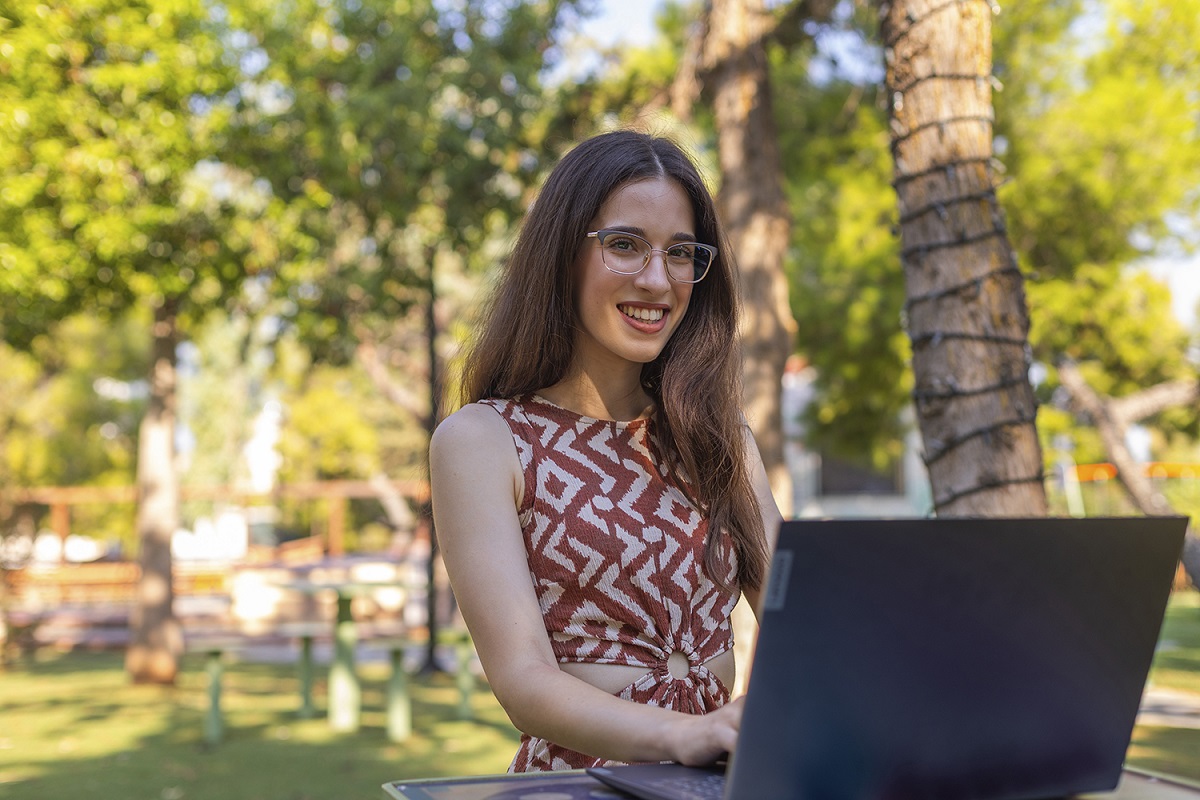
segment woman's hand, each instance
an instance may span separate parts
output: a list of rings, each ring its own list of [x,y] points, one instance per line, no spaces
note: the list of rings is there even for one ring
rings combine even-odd
[[[735,748],[743,710],[744,698],[740,697],[717,709],[704,715],[684,715],[673,728],[670,749],[673,761],[690,766],[708,765],[733,752]]]

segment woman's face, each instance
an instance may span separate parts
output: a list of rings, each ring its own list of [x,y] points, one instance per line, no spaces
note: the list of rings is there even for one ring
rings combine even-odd
[[[605,266],[599,241],[593,238],[586,241],[578,263],[576,305],[579,324],[574,347],[576,366],[640,366],[657,358],[681,322],[690,302],[693,285],[668,278],[663,252],[654,252],[645,268],[633,275],[614,273]],[[644,238],[658,251],[678,243],[696,241],[694,213],[688,195],[678,182],[669,178],[649,178],[629,182],[611,192],[588,230],[621,229]]]

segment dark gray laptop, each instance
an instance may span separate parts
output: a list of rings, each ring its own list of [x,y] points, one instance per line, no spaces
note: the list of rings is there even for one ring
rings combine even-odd
[[[838,520],[799,520],[783,522],[767,588],[738,746],[725,774],[667,764],[589,770],[598,779],[648,800],[681,800],[708,796],[733,800],[877,800],[927,798],[994,800],[1058,797],[1113,789],[1118,783],[1183,542],[1187,518]],[[672,788],[675,770],[684,784],[680,792]]]

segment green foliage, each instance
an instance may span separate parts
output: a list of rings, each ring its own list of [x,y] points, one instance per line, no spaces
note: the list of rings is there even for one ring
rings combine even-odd
[[[0,349],[0,482],[93,483],[130,475],[138,404],[97,398],[86,370],[129,382],[147,365],[146,345],[129,338],[156,302],[178,303],[210,384],[185,379],[181,411],[198,442],[190,478],[205,483],[232,480],[253,409],[275,390],[292,410],[289,477],[411,475],[422,443],[413,422],[375,400],[363,374],[351,369],[297,377],[315,361],[347,363],[363,339],[404,352],[418,350],[422,321],[412,313],[436,286],[453,339],[470,335],[454,305],[473,293],[474,276],[502,259],[511,229],[547,166],[571,140],[612,124],[639,124],[673,133],[710,161],[711,121],[702,99],[689,129],[645,109],[663,107],[697,4],[668,2],[659,18],[660,40],[650,47],[617,49],[595,77],[546,88],[544,75],[559,55],[558,25],[585,2],[467,0],[236,0],[215,6],[199,0],[0,0],[0,333],[11,348]],[[1199,94],[1195,92],[1200,20],[1187,0],[1052,0],[1005,6],[994,24],[998,153],[1008,172],[999,193],[1028,283],[1036,358],[1048,364],[1064,353],[1084,363],[1095,388],[1117,396],[1188,373],[1185,334],[1173,324],[1162,288],[1129,265],[1181,238],[1166,225],[1171,214],[1194,220],[1200,198]],[[828,49],[806,41],[770,56],[776,113],[795,228],[788,263],[799,350],[821,376],[808,427],[822,450],[880,468],[895,459],[911,381],[902,318],[904,287],[898,260],[886,117],[876,89],[845,78]],[[1053,370],[1041,385],[1043,441],[1068,435],[1079,461],[1101,458],[1098,443],[1058,408]],[[816,33],[859,32],[861,62],[872,63],[875,15],[864,3]],[[1162,443],[1196,435],[1195,410],[1182,409],[1158,419]],[[273,364],[255,360],[278,331],[258,328],[259,314],[284,320]],[[387,365],[413,385],[422,377],[390,358]]]
[[[1169,290],[1146,272],[1086,263],[1077,265],[1069,279],[1052,278],[1029,282],[1028,297],[1035,318],[1031,338],[1040,353],[1093,362],[1088,377],[1093,388],[1108,396],[1121,396],[1159,382],[1185,377],[1191,369],[1182,358],[1187,340],[1186,332],[1171,312]]]
[[[92,375],[72,360],[105,357],[110,342],[124,341],[126,315],[132,310],[145,340],[139,349],[141,370],[149,369],[149,338],[173,338],[173,330],[151,329],[150,308],[169,308],[185,328],[221,305],[237,306],[246,275],[266,272],[304,242],[287,210],[260,182],[219,162],[230,110],[219,100],[233,89],[240,72],[226,50],[227,34],[219,10],[202,0],[84,0],[68,2],[0,1],[0,332],[6,345],[31,352],[47,373],[39,377],[31,406],[44,412],[18,421],[5,440],[12,481],[24,484],[131,483],[141,403],[97,411],[94,378],[107,375],[131,381],[127,368],[115,374],[94,363]],[[101,535],[113,519],[122,531],[129,531],[129,508],[78,507],[72,512],[75,529]],[[88,327],[79,331],[57,323],[78,313]]]
[[[90,479],[100,482],[126,483],[133,471],[128,446],[140,402],[127,403],[98,396],[93,387],[95,381],[113,374],[94,359],[96,352],[91,346],[97,340],[100,326],[93,320],[74,318],[63,323],[53,342],[73,349],[71,362],[54,372],[45,372],[33,357],[2,345],[0,373],[4,374],[4,411],[10,429],[3,441],[5,471],[12,484],[25,486],[52,484]],[[127,325],[124,330],[109,328],[105,333],[110,339],[129,335]]]
[[[811,443],[827,452],[882,470],[899,456],[902,443],[900,412],[908,401],[913,381],[908,366],[909,344],[901,324],[904,299],[903,273],[898,268],[898,241],[892,233],[897,214],[894,192],[890,188],[891,165],[887,132],[873,91],[842,82],[819,87],[805,82],[804,65],[791,61],[775,64],[777,106],[780,123],[780,146],[789,169],[787,186],[793,217],[792,245],[788,265],[792,308],[798,324],[797,349],[816,368],[818,396],[807,412]]]
[[[1200,206],[1200,97],[1195,90],[1200,24],[1190,3],[1173,1],[1135,2],[1113,0],[1102,4],[1059,2],[1034,7],[1020,4],[996,20],[996,72],[1005,87],[996,97],[998,133],[1010,180],[1000,190],[1013,241],[1028,275],[1034,356],[1048,364],[1064,356],[1080,362],[1091,385],[1103,394],[1120,397],[1159,382],[1195,375],[1196,366],[1187,360],[1188,335],[1172,314],[1166,287],[1132,265],[1148,253],[1187,251],[1189,240],[1167,224],[1172,214],[1193,219]],[[1106,460],[1096,434],[1056,408],[1044,408],[1038,419],[1044,444],[1069,441],[1080,462]],[[1167,435],[1178,430],[1194,437],[1200,427],[1196,409],[1175,409],[1151,421]],[[1051,405],[1061,400],[1052,369],[1038,393]]]
[[[35,340],[31,354],[0,344],[0,487],[86,484],[127,485],[133,481],[136,428],[145,399],[138,392],[138,377],[144,373],[147,356],[144,334],[145,320],[137,313],[106,323],[86,315],[69,317]],[[128,539],[129,507],[82,504],[72,509],[72,531],[103,539]]]
[[[286,465],[285,479],[366,478],[378,471],[380,463],[379,445],[374,427],[354,402],[370,394],[362,376],[342,368],[315,366],[307,376],[303,393],[295,395],[288,404],[288,423],[279,447]]]
[[[0,10],[0,195],[0,294],[11,300],[0,307],[0,320],[5,340],[25,347],[55,320],[79,308],[101,314],[167,298],[178,299],[183,314],[194,314],[228,297],[246,272],[264,268],[274,254],[251,222],[262,216],[270,200],[215,162],[227,113],[207,99],[230,90],[237,75],[222,50],[222,32],[201,0],[175,0],[163,3],[93,0],[67,3],[8,0]]]
[[[1025,41],[1040,37],[1040,42],[1019,49],[1017,63],[996,70],[1007,87],[997,98],[997,131],[1008,143],[1004,157],[1012,179],[1001,191],[1014,241],[1026,264],[1038,278],[1068,278],[1084,264],[1104,264],[1114,268],[1130,262],[1170,234],[1166,221],[1168,211],[1190,216],[1200,209],[1200,96],[1196,92],[1195,64],[1200,63],[1200,24],[1193,3],[1177,0],[1134,2],[1112,0],[1071,19],[1068,28],[1061,12],[1041,21],[1024,9]],[[1008,33],[997,37],[997,59],[1004,60],[1003,45],[1022,37]],[[1010,23],[1003,14],[996,21],[1003,31]]]
[[[619,43],[599,52],[602,63],[598,70],[564,81],[552,89],[553,98],[550,105],[559,124],[570,131],[570,142],[585,138],[607,128],[629,126],[674,136],[684,145],[701,130],[710,140],[713,135],[710,111],[703,102],[688,110],[697,122],[692,130],[682,131],[678,120],[663,109],[670,104],[670,89],[680,67],[681,58],[695,33],[693,24],[701,12],[697,3],[665,2],[656,16],[656,39],[646,47]]]
[[[247,43],[243,63],[255,66],[233,97],[237,160],[268,180],[276,194],[303,210],[306,226],[324,247],[314,259],[285,274],[289,314],[326,358],[346,358],[365,332],[387,326],[423,298],[437,252],[446,251],[465,259],[504,229],[519,209],[542,163],[541,146],[545,136],[539,80],[552,26],[567,2],[488,3],[475,0],[444,6],[425,0],[303,1],[286,5],[248,0],[232,11],[230,21]]]
[[[1028,291],[1035,358],[1049,364],[1062,355],[1094,363],[1088,371],[1098,389],[1118,396],[1196,370],[1185,359],[1188,338],[1171,315],[1164,287],[1130,265],[1152,250],[1185,246],[1166,224],[1171,214],[1194,219],[1200,184],[1200,96],[1195,89],[1199,21],[1188,3],[1169,0],[1094,3],[1054,0],[1048,3],[1007,5],[994,21],[995,72],[1003,87],[995,96],[998,153],[1005,167],[1000,195],[1019,260],[1029,273]],[[842,81],[829,52],[809,46],[774,55],[771,72],[795,229],[789,266],[799,351],[818,368],[818,395],[809,419],[811,433],[820,448],[864,464],[885,462],[898,446],[898,411],[907,403],[911,385],[908,345],[900,331],[904,292],[895,241],[888,234],[895,221],[885,116],[876,88]],[[1052,370],[1042,385],[1044,444],[1066,433],[1080,456],[1102,457],[1098,441],[1055,407],[1057,382]],[[834,30],[858,31],[863,43],[855,57],[870,62],[875,20],[870,14],[839,19],[818,35]],[[1169,429],[1196,432],[1195,410],[1180,410],[1159,421]]]

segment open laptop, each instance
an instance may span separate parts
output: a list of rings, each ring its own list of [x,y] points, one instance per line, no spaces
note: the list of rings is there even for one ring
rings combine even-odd
[[[639,765],[588,770],[598,780],[647,800],[678,800],[713,797],[729,800],[873,800],[924,798],[991,800],[1056,797],[1115,788],[1119,780],[1183,542],[1187,518],[835,520],[784,521],[767,586],[738,745],[724,773],[672,765]]]

